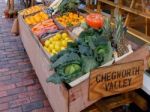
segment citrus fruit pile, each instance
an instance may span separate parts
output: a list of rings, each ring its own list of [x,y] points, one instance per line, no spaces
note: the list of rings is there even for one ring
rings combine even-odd
[[[39,23],[43,21],[48,19],[49,18],[47,14],[43,12],[40,12],[32,16],[29,16],[25,18],[25,22],[29,25],[34,25]]]
[[[44,44],[44,48],[48,53],[52,55],[56,54],[62,50],[63,50],[67,47],[67,43],[69,42],[73,42],[73,41],[69,36],[67,33],[63,32],[64,33],[58,33],[54,36],[53,36],[45,41]]]
[[[76,26],[80,24],[80,23],[85,21],[84,17],[77,14],[75,13],[69,12],[67,13],[62,16],[57,17],[56,19],[62,26],[67,27],[72,26]]]

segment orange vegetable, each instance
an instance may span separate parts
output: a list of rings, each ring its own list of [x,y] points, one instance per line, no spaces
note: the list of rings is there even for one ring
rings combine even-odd
[[[91,13],[93,14],[89,14],[86,18],[86,23],[91,27],[95,29],[99,29],[103,27],[103,24],[104,20],[102,16],[102,15],[95,13]]]

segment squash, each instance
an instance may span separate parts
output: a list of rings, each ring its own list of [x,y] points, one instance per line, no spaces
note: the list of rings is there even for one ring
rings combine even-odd
[[[91,27],[95,29],[99,29],[103,27],[104,20],[102,15],[101,15],[97,13],[92,13],[88,15],[87,15],[86,19],[86,23]]]

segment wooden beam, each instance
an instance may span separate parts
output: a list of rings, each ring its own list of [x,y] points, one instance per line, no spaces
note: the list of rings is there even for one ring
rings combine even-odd
[[[134,103],[141,109],[144,111],[147,111],[148,109],[148,103],[143,97],[138,94],[134,92],[135,93],[131,94],[131,98],[132,98]]]
[[[125,21],[125,25],[127,26],[130,20],[130,14],[128,12],[128,14]],[[135,0],[132,0],[130,5],[130,9],[131,7],[132,9],[135,2]]]
[[[95,105],[98,109],[100,112],[111,112],[102,101],[101,102],[95,103]]]
[[[128,27],[128,31],[127,32],[132,35],[145,42],[149,44],[150,44],[150,37],[146,35],[145,34],[138,31],[130,27]]]

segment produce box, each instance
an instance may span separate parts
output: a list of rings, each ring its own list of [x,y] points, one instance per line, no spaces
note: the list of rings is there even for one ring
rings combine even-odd
[[[54,16],[56,22],[58,23],[65,28],[73,27],[78,26],[83,22],[85,21],[85,16],[87,15],[79,12],[69,12],[67,13],[66,13],[62,15],[58,14]]]
[[[50,36],[60,31],[61,30],[63,30],[63,27],[58,24],[51,18],[49,18],[49,19],[42,22],[32,27],[31,31],[32,29],[32,31],[40,40],[47,37],[48,36]]]
[[[47,37],[41,39],[40,42],[41,40],[40,46],[43,52],[45,53],[46,57],[50,58],[55,53],[57,53],[66,48],[67,46],[67,42],[71,42],[75,39],[73,35],[67,30],[62,30],[64,31],[60,31],[52,35],[48,35]],[[52,52],[49,52],[49,46],[52,51],[53,48],[53,51],[56,47],[56,52],[55,50],[53,54]]]
[[[48,58],[44,55],[43,49],[39,42],[32,34],[28,28],[28,27],[24,22],[22,16],[19,16],[20,33],[22,41],[29,57],[37,75],[46,95],[52,107],[54,112],[79,112],[84,109],[91,105],[100,99],[102,98],[100,97],[99,97],[93,100],[90,100],[89,97],[90,90],[88,89],[92,86],[90,86],[90,82],[92,78],[91,76],[82,82],[78,83],[77,85],[73,87],[69,87],[64,83],[58,84],[48,83],[46,82],[47,78],[53,74],[54,72],[52,68],[51,70],[51,63]],[[149,55],[149,49],[145,46],[143,47],[142,47],[136,51],[117,62],[117,64],[121,64],[119,65],[113,66],[112,65],[114,71],[116,66],[122,68],[120,67],[124,68],[129,67],[128,64],[133,67],[140,64],[140,76],[135,78],[138,79],[134,81],[134,83],[131,88],[129,87],[130,88],[121,89],[121,91],[113,91],[113,94],[118,94],[118,92],[126,92],[135,89],[140,88],[142,85],[142,79],[143,75],[141,73],[143,72],[142,65],[144,64],[144,68],[146,68],[147,62],[147,60],[146,60]],[[143,61],[138,61],[138,62],[136,60],[145,60],[143,64]],[[99,68],[102,69],[106,69],[107,67],[102,67],[104,68]],[[92,72],[90,73],[95,73],[95,70]],[[110,70],[111,66],[107,68],[109,68]],[[136,61],[137,62],[134,62],[132,61]],[[111,95],[109,94],[108,94],[106,95]],[[131,62],[129,63],[126,62]],[[131,64],[134,63],[133,65]]]

